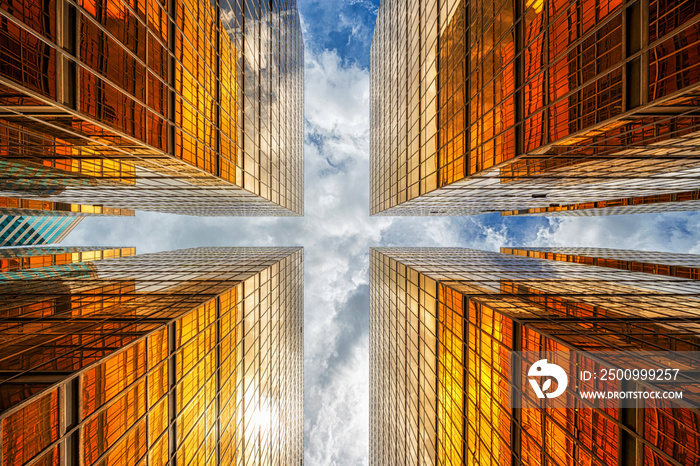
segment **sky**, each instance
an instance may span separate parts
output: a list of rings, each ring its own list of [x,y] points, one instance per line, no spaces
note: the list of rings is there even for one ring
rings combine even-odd
[[[299,0],[305,43],[305,218],[206,218],[139,212],[132,218],[86,218],[66,240],[65,245],[136,246],[137,254],[201,246],[303,246],[305,250],[305,404],[304,412],[305,464],[312,466],[368,465],[369,427],[369,289],[368,262],[370,246],[457,246],[497,251],[501,246],[583,246],[700,253],[700,212],[562,219],[501,217],[497,214],[448,218],[394,218],[369,216],[369,51],[379,0]]]

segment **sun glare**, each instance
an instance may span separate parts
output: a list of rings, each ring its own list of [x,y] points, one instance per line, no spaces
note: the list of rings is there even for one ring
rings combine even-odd
[[[269,431],[271,422],[271,414],[269,410],[262,408],[257,408],[253,413],[251,417],[251,421],[256,430],[259,429],[261,434],[265,434]]]

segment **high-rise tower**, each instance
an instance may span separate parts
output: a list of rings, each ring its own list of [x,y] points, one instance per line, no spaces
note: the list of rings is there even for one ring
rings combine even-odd
[[[299,248],[218,248],[185,250],[128,257],[134,250],[95,251],[89,248],[27,248],[6,252],[0,259],[0,341],[0,466],[70,465],[299,465],[303,454],[303,368],[303,251]]]
[[[371,250],[370,279],[370,465],[377,466],[414,464],[451,465],[589,464],[605,466],[613,464],[684,465],[700,462],[700,418],[697,413],[697,379],[693,385],[685,385],[684,400],[640,400],[631,408],[618,404],[600,408],[580,395],[583,382],[570,383],[564,396],[571,408],[551,408],[519,381],[526,361],[515,358],[514,354],[534,354],[537,359],[548,358],[578,376],[577,370],[596,367],[596,353],[654,352],[658,354],[697,354],[700,343],[696,333],[700,325],[700,284],[694,279],[464,249],[403,249],[381,248]],[[638,391],[650,382],[618,380],[587,382],[596,389]],[[641,367],[653,360],[637,357],[631,361]],[[678,258],[659,259],[655,262],[678,262]],[[647,253],[640,253],[638,259],[643,262]],[[698,263],[698,256],[685,261]]]
[[[0,195],[71,204],[103,205],[111,208],[151,210],[194,215],[299,215],[303,214],[303,47],[300,22],[295,0],[265,1],[148,0],[136,3],[125,0],[14,0],[0,5],[0,179]]]
[[[700,185],[697,174],[700,163],[700,121],[697,116],[700,105],[700,3],[695,0],[487,0],[388,0],[381,2],[371,49],[371,213],[387,215],[461,215],[500,211],[510,215],[569,214],[595,215],[698,208]]]

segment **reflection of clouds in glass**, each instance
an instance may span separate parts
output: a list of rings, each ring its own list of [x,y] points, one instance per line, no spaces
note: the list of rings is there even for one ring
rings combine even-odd
[[[303,172],[303,43],[300,19],[294,2],[285,2],[289,5],[282,10],[277,6],[270,7],[264,3],[261,11],[247,9],[242,10],[222,5],[221,16],[222,27],[227,31],[235,49],[243,58],[236,57],[235,62],[241,65],[235,70],[236,94],[240,122],[239,126],[247,137],[239,143],[244,149],[243,159],[250,161],[246,167],[246,175],[260,176],[260,193],[269,193],[269,198],[278,199],[280,203],[301,204]],[[304,210],[300,204],[297,211]],[[257,159],[261,160],[258,168]]]

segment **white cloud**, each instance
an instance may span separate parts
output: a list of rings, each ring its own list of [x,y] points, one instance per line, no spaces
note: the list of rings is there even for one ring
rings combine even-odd
[[[311,126],[306,131],[316,132],[320,131],[344,144],[357,141],[368,133],[369,101],[369,73],[355,64],[345,66],[335,51],[325,50],[318,54],[305,53],[305,75],[306,83],[305,106],[306,110],[305,117]],[[351,146],[345,146],[346,150]],[[365,159],[367,154],[363,153]]]
[[[359,5],[365,8],[370,12],[376,15],[378,11],[378,7],[373,4],[370,0],[349,0],[348,4],[355,5]]]
[[[367,258],[368,242],[379,240],[379,230],[389,225],[392,220],[368,218],[368,72],[353,65],[344,66],[335,52],[325,51],[315,55],[307,51],[305,105],[307,139],[315,142],[306,146],[307,194],[307,216],[314,233],[306,239],[316,244],[307,248],[309,277],[306,294],[307,306],[305,318],[305,413],[306,463],[317,465],[367,465],[368,431],[367,327],[357,323],[368,319],[368,303],[351,297],[367,284]]]

